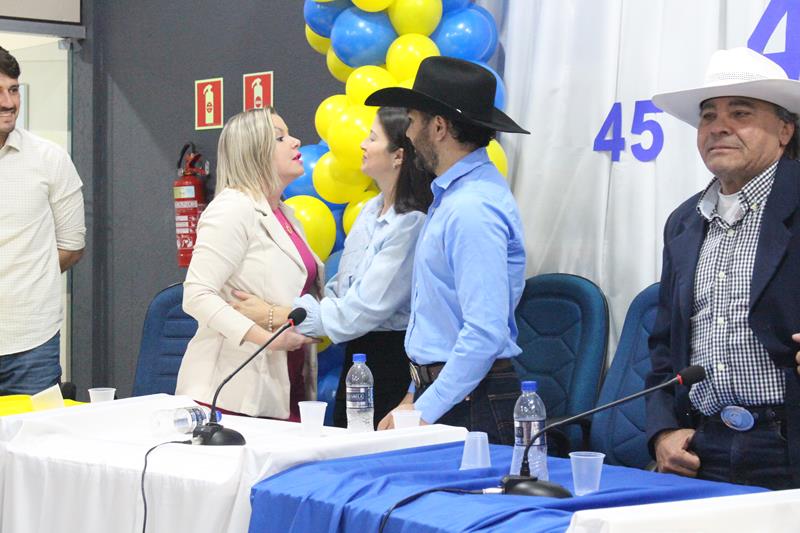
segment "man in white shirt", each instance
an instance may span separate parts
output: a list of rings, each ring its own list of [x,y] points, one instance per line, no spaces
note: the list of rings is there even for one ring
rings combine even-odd
[[[19,84],[20,68],[15,58],[0,46],[0,323],[0,394],[33,394],[58,383],[61,373],[59,358],[60,329],[62,321],[61,294],[61,274],[77,262],[83,253],[85,233],[83,201],[81,190],[82,183],[68,154],[55,144],[16,127],[20,104]]]

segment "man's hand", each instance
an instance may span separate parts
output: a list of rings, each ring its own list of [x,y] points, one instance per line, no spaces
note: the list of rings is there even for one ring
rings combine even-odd
[[[656,438],[655,449],[658,472],[673,473],[688,477],[696,477],[700,465],[700,461],[697,455],[689,450],[691,440],[695,433],[694,429],[663,430]]]
[[[403,400],[398,405],[395,409],[389,412],[379,423],[377,429],[380,430],[394,429],[393,411],[398,410],[414,410],[413,394],[407,393]],[[429,425],[424,420],[420,419],[420,425]]]
[[[795,355],[795,361],[797,365],[796,370],[799,375],[800,373],[800,351],[798,351]],[[792,335],[792,340],[796,342],[796,343],[800,343],[800,333],[797,333]]]

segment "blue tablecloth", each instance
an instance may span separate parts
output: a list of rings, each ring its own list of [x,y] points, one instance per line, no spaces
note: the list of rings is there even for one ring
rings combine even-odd
[[[509,469],[512,450],[509,446],[491,446],[492,468],[458,471],[464,443],[452,443],[307,464],[282,472],[255,485],[251,492],[252,514],[249,533],[287,532],[376,532],[383,514],[399,500],[430,487],[453,487],[476,489],[496,486]],[[385,531],[394,533],[461,532],[467,531],[562,532],[568,527],[572,513],[578,510],[761,492],[765,489],[691,479],[628,468],[604,465],[600,491],[591,495],[562,499],[504,495],[463,495],[444,493],[429,494],[393,512]],[[568,459],[549,458],[550,479],[572,491],[571,471]]]

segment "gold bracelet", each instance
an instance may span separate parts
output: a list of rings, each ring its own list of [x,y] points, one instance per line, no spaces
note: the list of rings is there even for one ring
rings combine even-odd
[[[275,307],[276,306],[272,305],[269,310],[268,319],[268,331],[271,332],[273,331],[274,323],[274,311]]]

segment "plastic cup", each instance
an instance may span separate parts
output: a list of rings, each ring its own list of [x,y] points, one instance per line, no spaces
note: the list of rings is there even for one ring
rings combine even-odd
[[[61,391],[60,386],[56,384],[51,387],[31,396],[30,400],[33,411],[37,411],[61,407],[63,407],[64,403]]]
[[[394,426],[396,429],[419,426],[421,414],[421,411],[417,410],[396,410],[392,412],[393,416]]]
[[[92,388],[88,389],[89,394],[91,403],[96,403],[110,401],[114,400],[116,388],[104,387],[97,388]]]
[[[317,437],[321,435],[327,404],[326,402],[318,401],[299,401],[299,406],[301,422],[301,431],[303,435],[311,437]]]
[[[597,452],[570,452],[570,457],[575,495],[580,496],[594,492],[599,489],[601,475],[605,454]]]
[[[489,450],[488,437],[485,432],[468,432],[465,439],[461,465],[460,470],[483,468],[487,468],[491,466],[491,462]]]

